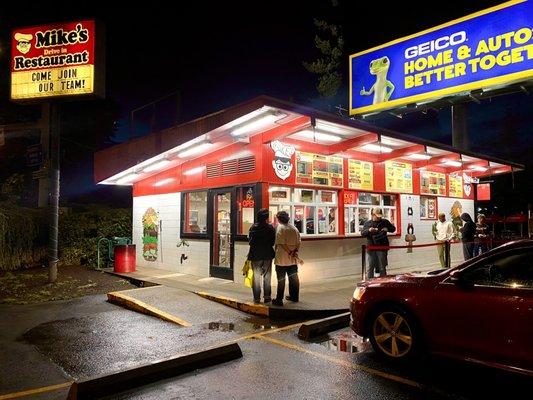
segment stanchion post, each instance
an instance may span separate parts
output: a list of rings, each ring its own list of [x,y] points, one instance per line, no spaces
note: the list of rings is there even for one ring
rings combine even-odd
[[[361,276],[362,281],[366,280],[366,248],[367,246],[363,244],[361,247],[362,251],[361,250],[362,258],[362,269],[361,274],[362,272],[362,278]]]

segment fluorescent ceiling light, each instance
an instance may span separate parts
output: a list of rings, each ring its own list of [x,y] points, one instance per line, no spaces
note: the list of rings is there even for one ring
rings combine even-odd
[[[404,146],[409,143],[402,140],[386,137],[382,136],[380,140],[380,144],[381,143],[388,146]]]
[[[391,148],[377,144],[367,144],[361,147],[362,151],[363,150],[375,152],[389,153],[393,151]]]
[[[161,180],[153,185],[157,187],[165,185],[174,181],[176,179],[172,178],[168,178]]]
[[[428,160],[432,157],[430,155],[426,154],[414,153],[416,154],[411,154],[408,156],[406,157],[412,160]]]
[[[449,166],[456,167],[461,167],[462,165],[462,163],[458,161],[448,160],[444,162],[444,164]]]
[[[199,166],[201,167],[198,167],[188,170],[183,173],[185,175],[191,175],[202,172],[204,170],[204,166]]]
[[[342,140],[342,138],[338,136],[333,135],[326,133],[324,133],[307,129],[305,130],[299,131],[294,134],[311,140],[327,141],[332,142],[338,142]]]
[[[260,116],[252,120],[246,122],[242,125],[232,130],[231,133],[232,136],[239,136],[259,129],[265,127],[282,118],[286,116],[286,114],[278,114],[268,113],[268,114]]]
[[[177,156],[180,158],[185,158],[189,156],[198,154],[202,152],[212,146],[212,144],[210,143],[204,142],[204,143],[193,146],[185,150],[178,153]]]
[[[170,161],[165,159],[164,159],[150,165],[143,169],[143,172],[150,172],[157,171],[162,169],[169,164],[170,164]]]
[[[469,169],[476,171],[484,172],[488,169],[487,168],[482,166],[478,166],[474,165],[475,166],[470,166]]]
[[[328,123],[321,121],[316,121],[316,128],[321,130],[324,131],[335,134],[341,134],[346,133],[346,130],[335,124]]]
[[[116,181],[116,184],[128,184],[130,183],[138,177],[140,175],[133,173],[130,174],[125,176],[121,178]]]

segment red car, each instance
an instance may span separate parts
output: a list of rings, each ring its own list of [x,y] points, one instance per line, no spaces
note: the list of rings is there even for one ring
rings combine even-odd
[[[533,376],[533,240],[522,240],[505,244],[449,270],[440,270],[423,274],[405,274],[373,279],[358,284],[351,301],[352,328],[358,335],[369,338],[375,351],[388,359],[395,360],[407,359],[426,351],[436,354],[462,359]]]

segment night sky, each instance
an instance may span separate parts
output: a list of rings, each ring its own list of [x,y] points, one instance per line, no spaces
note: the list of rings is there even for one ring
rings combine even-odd
[[[175,113],[174,97],[170,97],[156,109],[158,128],[177,120],[181,122],[233,105],[260,94],[265,94],[307,105],[325,108],[325,102],[319,99],[315,89],[315,78],[303,68],[302,61],[312,61],[318,55],[313,42],[315,31],[312,18],[323,18],[341,25],[345,42],[345,57],[341,105],[347,109],[348,55],[500,3],[496,1],[440,2],[415,1],[379,3],[341,0],[338,8],[331,8],[331,1],[284,1],[272,0],[267,2],[215,2],[201,1],[172,3],[178,11],[171,11],[161,2],[142,2],[137,6],[128,2],[94,1],[82,3],[59,1],[48,3],[28,1],[22,6],[0,5],[2,48],[6,50],[7,34],[14,27],[83,18],[98,18],[105,24],[107,31],[107,96],[117,102],[120,107],[115,140],[120,141],[129,137],[131,111],[161,97],[178,91],[181,99],[179,113]],[[522,162],[530,158],[523,149],[530,142],[533,113],[531,97],[523,94],[498,97],[481,105],[471,104],[469,126],[473,150]],[[409,115],[400,120],[393,117],[376,121],[381,125],[430,139],[451,143],[449,110],[425,115]],[[95,190],[90,175],[93,166],[85,163],[64,171],[63,195],[78,194]],[[137,128],[135,134],[141,135],[152,110],[145,109],[135,113]],[[512,120],[513,133],[501,119]],[[129,197],[129,189],[123,189],[125,198]],[[409,18],[400,17],[406,10]],[[519,140],[516,146],[508,140]]]

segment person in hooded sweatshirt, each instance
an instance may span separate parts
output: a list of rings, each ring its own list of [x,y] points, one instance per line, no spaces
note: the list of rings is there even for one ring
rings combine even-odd
[[[461,234],[462,234],[461,238],[463,246],[463,252],[465,260],[471,259],[474,255],[474,248],[475,246],[474,239],[476,232],[476,225],[473,221],[471,217],[468,213],[461,214],[461,218],[464,223],[460,230]]]
[[[257,222],[250,227],[249,234],[249,243],[250,247],[248,255],[248,260],[252,261],[253,275],[253,282],[252,287],[254,303],[260,303],[261,295],[261,277],[263,281],[264,303],[269,303],[271,300],[271,272],[272,260],[275,255],[273,247],[275,242],[276,230],[268,221],[269,213],[268,209],[260,209],[257,214]]]

